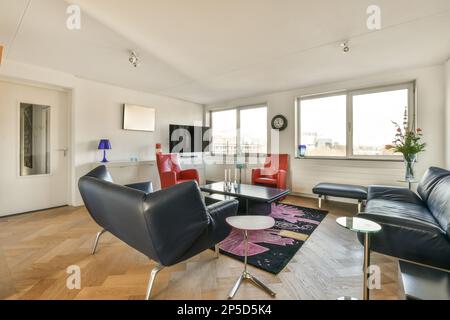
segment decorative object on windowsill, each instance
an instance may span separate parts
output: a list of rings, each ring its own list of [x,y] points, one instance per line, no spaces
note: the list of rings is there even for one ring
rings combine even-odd
[[[161,143],[156,143],[156,148],[155,146],[156,152],[156,154],[161,154],[162,152]]]
[[[414,166],[416,162],[418,153],[425,151],[426,143],[421,143],[422,135],[422,129],[419,128],[415,129],[415,119],[413,119],[411,128],[408,119],[408,110],[409,109],[405,108],[403,127],[402,127],[397,123],[393,121],[397,131],[392,145],[387,145],[385,148],[388,150],[393,150],[397,153],[401,153],[403,155],[406,169],[405,174],[405,181],[414,181],[415,177]]]
[[[105,163],[109,162],[108,161],[106,157],[106,150],[108,150],[112,149],[110,141],[107,139],[101,139],[99,143],[98,150],[103,150],[103,160],[100,162]]]
[[[244,163],[237,163],[236,166],[237,171],[238,169],[239,175],[239,180],[237,181],[240,185],[242,182],[242,170],[246,168],[246,164]]]
[[[286,129],[288,125],[288,120],[282,115],[277,115],[274,117],[273,118],[271,123],[272,129],[281,131]]]
[[[305,145],[299,145],[298,148],[299,154],[298,154],[300,158],[304,158],[306,156],[306,152],[307,146]]]

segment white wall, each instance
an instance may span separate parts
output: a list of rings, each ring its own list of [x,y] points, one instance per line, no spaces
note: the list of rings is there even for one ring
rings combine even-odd
[[[82,203],[77,187],[78,179],[92,167],[92,162],[100,160],[100,153],[96,150],[99,138],[110,138],[113,148],[109,153],[109,160],[129,160],[131,156],[138,157],[142,160],[150,159],[154,152],[155,143],[162,142],[164,151],[168,149],[169,123],[180,124],[196,124],[201,123],[203,116],[203,106],[175,99],[118,87],[78,78],[72,75],[57,71],[24,64],[9,60],[4,62],[0,67],[0,77],[15,79],[36,84],[52,85],[68,89],[70,93],[71,104],[68,129],[72,148],[69,152],[70,160],[70,194],[69,205],[81,205]],[[120,106],[124,103],[132,103],[156,108],[156,132],[135,132],[122,130],[122,110]]]
[[[162,143],[163,151],[169,151],[169,124],[184,124],[188,125],[201,124],[203,111],[203,107],[196,104],[174,99],[112,86],[85,80],[80,80],[76,96],[76,107],[74,108],[76,153],[75,162],[76,171],[75,175],[77,179],[91,169],[92,163],[102,159],[101,153],[95,151],[101,138],[109,138],[113,149],[108,151],[108,160],[113,161],[128,160],[132,157],[137,157],[141,160],[149,160],[155,157],[155,144],[158,142]],[[129,103],[156,108],[156,125],[155,132],[122,131],[122,103]],[[78,195],[75,203],[79,204],[81,200]]]
[[[294,159],[295,141],[295,109],[294,105],[295,97],[303,95],[321,93],[345,89],[352,89],[399,83],[413,80],[417,80],[417,92],[418,124],[424,131],[424,139],[428,144],[427,151],[419,157],[417,175],[421,176],[427,167],[432,165],[439,166],[444,166],[445,160],[445,141],[444,137],[445,127],[444,119],[445,107],[444,80],[444,65],[439,65],[420,69],[376,75],[369,77],[284,92],[230,101],[209,106],[206,109],[242,106],[266,102],[268,106],[268,129],[270,129],[270,122],[273,116],[281,113],[289,119],[289,127],[280,133],[280,152],[291,154],[291,189],[295,193],[308,195],[315,184],[321,181],[341,183],[348,183],[365,185],[374,184],[403,185],[396,180],[401,179],[404,173],[403,163],[398,162],[339,160]],[[223,171],[219,165],[208,169],[207,176],[221,176]],[[247,169],[247,180],[250,174]]]
[[[445,66],[446,80],[446,119],[445,123],[446,132],[445,136],[446,151],[446,165],[447,169],[450,169],[450,59],[446,62]]]

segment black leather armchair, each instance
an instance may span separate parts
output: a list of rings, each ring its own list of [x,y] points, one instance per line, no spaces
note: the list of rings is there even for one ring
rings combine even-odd
[[[432,167],[425,174],[418,187],[418,195],[408,189],[383,186],[370,186],[368,193],[368,202],[364,213],[357,216],[374,221],[382,225],[382,231],[371,236],[371,250],[401,259],[442,269],[450,270],[450,171],[439,168]],[[359,234],[359,241],[363,240]]]
[[[235,200],[224,201],[208,207],[204,206],[199,189],[195,181],[183,183],[161,191],[150,193],[112,183],[106,168],[98,167],[79,180],[79,188],[86,207],[91,216],[103,229],[97,236],[93,254],[100,234],[107,231],[159,264],[152,270],[147,291],[146,299],[150,298],[153,285],[156,275],[163,267],[172,265],[190,258],[205,250],[215,246],[224,239],[228,236],[231,230],[225,219],[230,216],[236,215],[239,203]]]

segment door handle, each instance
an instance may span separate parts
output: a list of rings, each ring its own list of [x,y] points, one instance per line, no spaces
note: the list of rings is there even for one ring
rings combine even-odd
[[[69,149],[65,148],[63,149],[58,149],[55,151],[62,151],[65,158],[67,156],[68,150]]]

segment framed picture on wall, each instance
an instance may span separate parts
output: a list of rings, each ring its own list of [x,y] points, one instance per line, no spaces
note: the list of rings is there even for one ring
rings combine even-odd
[[[155,130],[156,111],[155,108],[148,107],[130,104],[123,104],[123,130],[141,131],[154,132]]]

